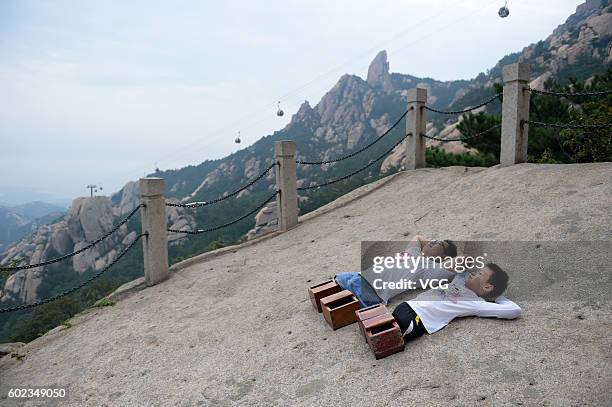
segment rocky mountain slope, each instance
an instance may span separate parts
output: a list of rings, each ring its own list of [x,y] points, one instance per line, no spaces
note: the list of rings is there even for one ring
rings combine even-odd
[[[132,192],[123,196],[118,205],[113,206],[111,198],[102,196],[77,198],[73,202],[66,215],[60,221],[47,225],[41,225],[34,234],[9,247],[4,254],[3,265],[23,258],[27,259],[26,264],[33,264],[79,250],[109,231],[117,224],[118,220],[130,212],[139,204],[138,196],[137,183],[129,183],[123,190]],[[89,269],[100,270],[116,258],[119,253],[133,242],[137,235],[137,230],[127,228],[129,224],[124,224],[119,230],[97,245],[67,260],[71,269],[78,273],[82,273]],[[37,290],[44,278],[53,278],[46,274],[44,268],[34,268],[27,270],[22,270],[12,274],[8,277],[0,294],[0,300],[19,299],[30,303],[38,298]],[[181,227],[184,223],[192,221],[188,214],[181,215],[176,208],[168,208],[167,215],[169,224]]]
[[[24,359],[0,358],[0,390],[29,383],[70,386],[68,405],[238,405],[253,406],[284,405],[398,405],[457,406],[609,406],[612,402],[609,385],[611,337],[610,280],[612,163],[569,165],[524,164],[503,168],[475,168],[454,167],[403,172],[366,186],[302,218],[296,229],[247,246],[233,249],[175,272],[168,281],[132,294],[111,307],[94,308],[72,319],[69,330],[62,326],[19,349]],[[333,332],[311,305],[305,289],[341,271],[360,269],[360,241],[408,240],[418,232],[436,238],[499,242],[504,248],[521,240],[526,247],[510,258],[499,254],[489,256],[511,274],[508,296],[524,309],[521,319],[510,321],[487,318],[459,318],[442,330],[408,344],[405,352],[375,361],[354,324]]]
[[[37,226],[55,222],[65,211],[64,208],[54,205],[41,202],[33,202],[15,206],[0,206],[0,254],[4,248],[37,230]]]
[[[443,81],[390,72],[386,51],[382,51],[371,61],[366,80],[354,75],[343,75],[332,89],[315,106],[305,101],[286,127],[227,157],[176,170],[160,171],[154,174],[166,180],[166,197],[181,201],[206,201],[232,192],[237,186],[245,184],[273,162],[273,141],[292,138],[298,145],[298,159],[305,160],[327,159],[348,153],[368,143],[388,129],[406,108],[406,90],[417,86],[428,88],[429,104],[438,109],[458,109],[472,106],[495,93],[493,84],[500,81],[502,66],[519,60],[532,64],[533,79],[532,86],[542,87],[546,79],[552,78],[562,81],[573,75],[586,78],[612,65],[610,54],[612,43],[612,7],[609,0],[588,0],[545,40],[503,58],[495,67],[471,80]],[[32,262],[47,259],[52,253],[84,246],[87,236],[92,236],[110,226],[110,220],[127,213],[138,204],[137,184],[131,182],[108,199],[93,200],[79,199],[73,205],[67,218],[42,230],[7,249],[0,257],[0,264],[7,264],[17,258],[25,258]],[[347,173],[361,166],[384,151],[403,135],[406,126],[402,123],[376,148],[370,150],[357,159],[323,166],[298,166],[298,186],[307,186]],[[89,267],[97,269],[107,264],[121,247],[129,232],[125,229],[115,240],[116,246],[109,244],[72,262],[76,271]],[[223,219],[221,213],[189,214],[178,211],[168,211],[169,224],[176,228]],[[34,277],[20,273],[5,283],[5,297],[34,298],[35,284],[26,282]],[[236,201],[256,204],[274,190],[274,177],[271,171],[262,181],[240,195]],[[400,169],[403,158],[402,150],[398,149],[388,157],[363,173],[364,180]],[[451,138],[456,137],[455,121],[431,114],[427,128],[428,134]],[[84,209],[100,219],[94,227],[78,216]],[[499,102],[485,107],[493,114],[500,109]],[[176,245],[182,243],[181,236],[170,235]],[[309,195],[303,194],[301,202],[308,203]],[[460,143],[453,143],[452,149],[462,149]]]

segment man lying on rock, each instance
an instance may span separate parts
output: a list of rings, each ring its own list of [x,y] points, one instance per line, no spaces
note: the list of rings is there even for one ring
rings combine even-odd
[[[372,267],[364,272],[345,272],[336,274],[335,281],[342,289],[351,291],[360,302],[361,307],[365,307],[382,303],[386,305],[390,299],[413,288],[398,288],[380,284],[381,281],[398,281],[411,282],[416,285],[423,281],[444,281],[449,282],[457,275],[454,271],[444,267],[442,263],[438,261],[418,264],[406,267],[384,267],[382,271],[372,273]],[[420,235],[416,235],[405,250],[406,255],[415,258],[423,256],[438,259],[457,257],[457,249],[455,243],[450,240],[429,240]]]
[[[506,272],[494,263],[488,263],[483,267],[466,273],[458,274],[446,288],[431,289],[420,294],[414,299],[402,303],[396,307],[392,314],[399,325],[405,341],[418,337],[426,333],[432,334],[443,328],[456,317],[476,316],[483,317],[494,317],[508,319],[513,319],[521,316],[521,308],[513,302],[501,296],[507,287],[509,278]]]

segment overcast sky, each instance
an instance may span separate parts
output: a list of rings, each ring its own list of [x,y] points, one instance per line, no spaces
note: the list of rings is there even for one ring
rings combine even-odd
[[[177,168],[224,156],[284,126],[305,99],[314,106],[344,72],[366,77],[368,64],[380,49],[387,49],[391,71],[431,77],[441,80],[468,79],[493,66],[502,56],[546,37],[573,12],[582,1],[560,0],[509,0],[510,16],[503,20],[496,15],[503,0],[376,1],[372,0],[244,1],[49,1],[1,0],[0,9],[0,202],[19,187],[64,198],[87,195],[87,183],[101,183],[110,194],[158,166],[162,169]],[[275,114],[278,99],[287,114],[279,119]],[[233,140],[239,130],[244,142],[238,147]]]

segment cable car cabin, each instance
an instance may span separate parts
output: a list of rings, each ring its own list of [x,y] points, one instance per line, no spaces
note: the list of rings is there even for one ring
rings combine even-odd
[[[505,5],[499,9],[498,14],[501,18],[505,18],[509,16],[509,10],[507,6]]]

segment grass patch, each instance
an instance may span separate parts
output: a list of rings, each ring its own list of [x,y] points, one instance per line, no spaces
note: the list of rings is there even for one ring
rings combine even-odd
[[[111,299],[105,297],[96,302],[95,305],[97,307],[102,307],[113,306],[117,303],[116,302],[111,300]]]

